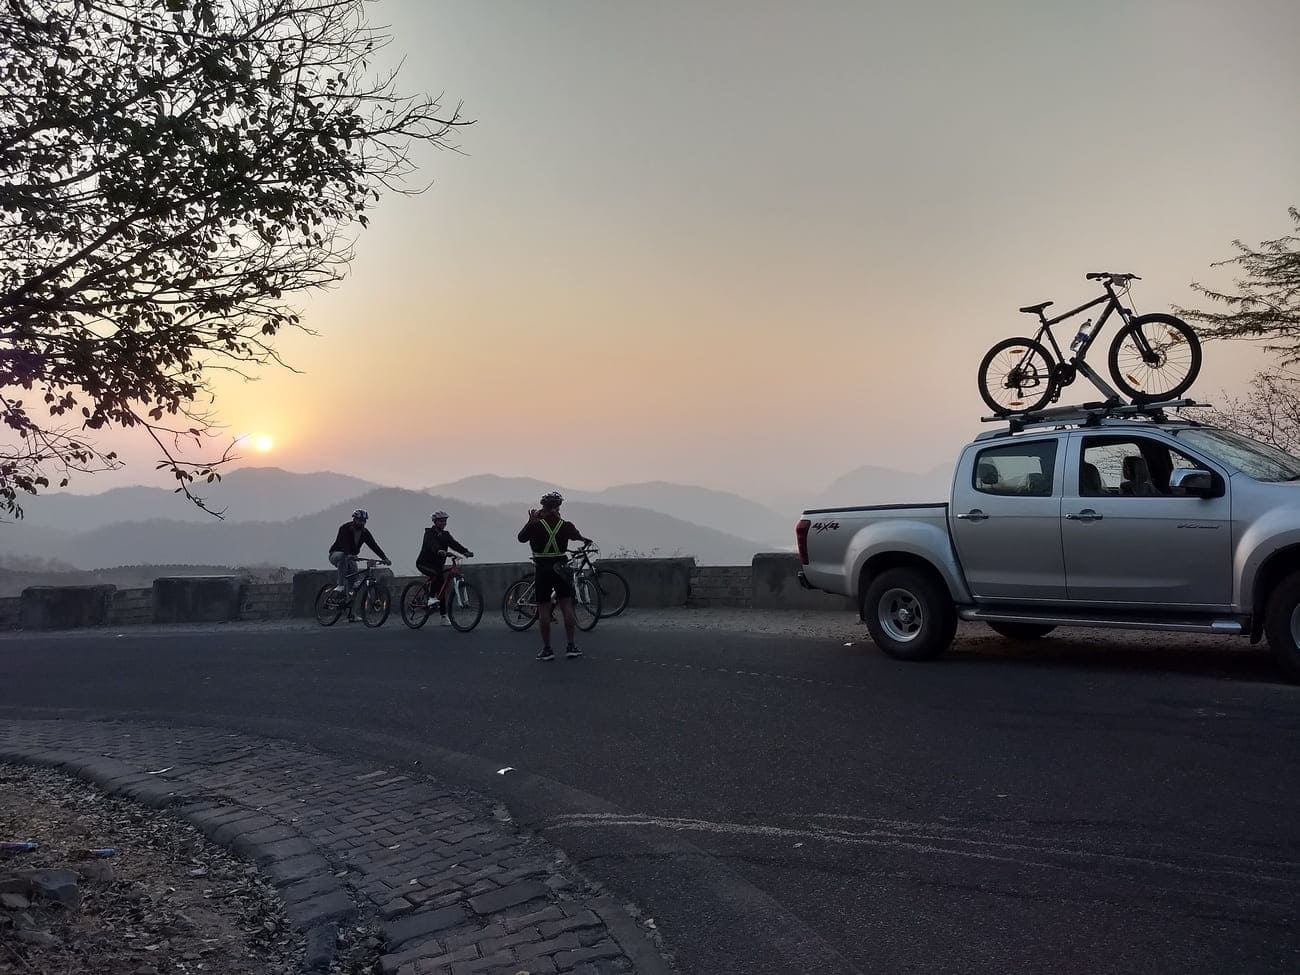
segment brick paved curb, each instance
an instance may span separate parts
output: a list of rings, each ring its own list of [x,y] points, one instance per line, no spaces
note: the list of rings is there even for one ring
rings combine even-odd
[[[210,729],[166,728],[116,722],[33,720],[0,723],[0,760],[59,768],[104,789],[174,813],[215,842],[258,866],[280,893],[288,918],[307,940],[307,970],[324,970],[334,958],[338,926],[361,919],[376,919],[387,941],[377,969],[384,975],[498,975],[566,973],[577,975],[667,975],[671,968],[621,906],[573,874],[561,852],[512,826],[506,813],[471,793],[450,789],[430,779],[329,756],[286,743]]]

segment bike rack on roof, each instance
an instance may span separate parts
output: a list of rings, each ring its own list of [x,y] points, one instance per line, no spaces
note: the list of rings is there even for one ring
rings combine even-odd
[[[1051,408],[1006,416],[989,416],[980,418],[982,422],[1008,423],[1007,429],[989,431],[981,434],[975,439],[985,440],[1022,432],[1030,428],[1076,426],[1099,426],[1108,419],[1147,419],[1153,422],[1165,422],[1169,419],[1165,410],[1209,406],[1190,399],[1178,399],[1169,401],[1135,404],[1100,402]],[[1195,423],[1185,418],[1179,418],[1182,422]]]

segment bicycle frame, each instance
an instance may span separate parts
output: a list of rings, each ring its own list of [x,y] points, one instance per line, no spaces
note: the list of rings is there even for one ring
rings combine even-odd
[[[1040,319],[1040,326],[1033,339],[1041,344],[1044,337],[1059,363],[1067,363],[1087,379],[1109,399],[1120,400],[1120,394],[1084,361],[1087,353],[1113,312],[1117,312],[1126,324],[1133,316],[1114,291],[1110,280],[1103,282],[1105,294],[1051,319],[1047,318],[1041,308],[1037,313]],[[1104,304],[1105,308],[1081,345],[1067,358],[1051,331],[1052,327],[1089,309]],[[1139,329],[1135,330],[1134,340],[1144,356],[1152,353]]]

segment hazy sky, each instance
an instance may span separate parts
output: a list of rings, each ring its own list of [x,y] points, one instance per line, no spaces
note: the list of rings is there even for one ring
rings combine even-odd
[[[335,469],[413,488],[478,472],[530,475],[585,487],[660,477],[760,495],[822,485],[865,462],[914,470],[945,462],[981,425],[975,370],[987,347],[1030,326],[1017,306],[1052,297],[1063,310],[1095,294],[1082,273],[1105,268],[1142,274],[1134,296],[1140,312],[1193,301],[1188,282],[1208,279],[1237,236],[1253,242],[1287,232],[1286,206],[1300,203],[1299,3],[1206,0],[966,2],[519,2],[383,0],[373,14],[394,26],[404,88],[444,91],[477,122],[458,136],[465,154],[434,153],[424,161],[434,186],[418,198],[389,198],[361,239],[349,279],[303,305],[320,337],[288,336],[280,348],[303,375],[267,371],[259,384],[222,384],[219,407],[231,430],[270,435],[276,448],[248,460],[302,470]],[[1195,396],[1238,387],[1263,360],[1253,347],[1212,345]],[[73,484],[79,491],[150,480],[148,452],[131,444],[127,473]]]

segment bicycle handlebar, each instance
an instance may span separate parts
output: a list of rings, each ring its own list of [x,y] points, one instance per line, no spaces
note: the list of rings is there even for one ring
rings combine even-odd
[[[1124,283],[1130,280],[1141,280],[1140,276],[1129,273],[1102,272],[1090,272],[1085,275],[1087,280],[1108,280],[1112,282]]]

